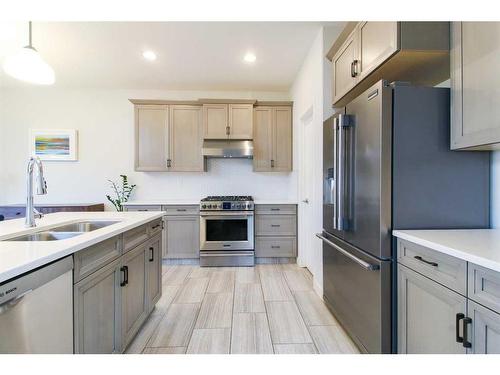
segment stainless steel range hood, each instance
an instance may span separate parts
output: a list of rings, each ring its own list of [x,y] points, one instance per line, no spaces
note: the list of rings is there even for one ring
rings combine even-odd
[[[205,140],[203,143],[203,147],[202,152],[204,157],[211,158],[253,158],[253,142],[248,140],[240,141],[242,140]]]

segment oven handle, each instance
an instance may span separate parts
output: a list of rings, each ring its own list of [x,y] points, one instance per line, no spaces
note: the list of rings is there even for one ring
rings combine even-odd
[[[248,212],[234,211],[232,212],[200,212],[200,216],[203,217],[214,217],[233,216],[246,217],[250,217],[254,216],[254,212]]]

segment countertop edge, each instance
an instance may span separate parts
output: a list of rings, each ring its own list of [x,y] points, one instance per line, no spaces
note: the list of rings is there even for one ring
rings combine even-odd
[[[93,237],[74,245],[69,244],[67,248],[55,252],[45,256],[41,256],[15,266],[6,270],[0,270],[0,283],[2,283],[38,268],[73,254],[88,247],[139,226],[147,223],[153,220],[163,217],[163,212],[150,212],[152,213],[145,218],[137,218],[129,223],[123,224],[118,228]],[[8,238],[14,238],[11,235],[2,237],[6,238],[0,241],[8,241]],[[99,215],[99,212],[94,213]]]
[[[500,272],[500,262],[476,255],[444,245],[409,234],[403,231],[395,230],[392,233],[395,237],[423,246],[447,255],[487,268],[494,271]]]

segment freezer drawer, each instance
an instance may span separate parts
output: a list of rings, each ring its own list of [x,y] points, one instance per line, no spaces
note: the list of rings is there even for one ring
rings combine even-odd
[[[391,325],[391,261],[383,261],[370,256],[339,239],[323,232],[323,268],[324,298],[328,306],[361,350],[370,353],[391,353],[391,338],[392,334]]]

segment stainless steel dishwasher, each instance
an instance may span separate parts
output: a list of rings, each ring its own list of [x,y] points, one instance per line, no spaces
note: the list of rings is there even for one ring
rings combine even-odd
[[[71,256],[65,258],[0,284],[0,353],[73,353],[73,298],[72,275],[73,261]]]

